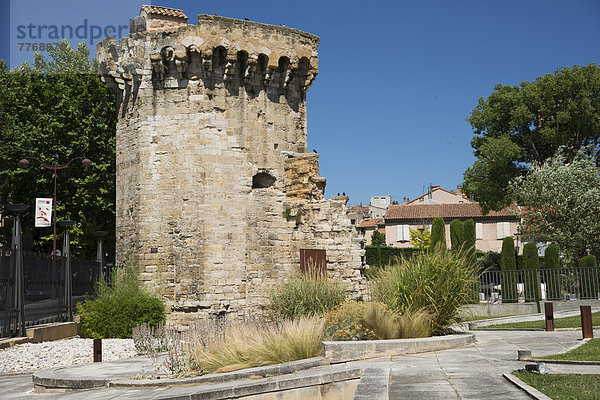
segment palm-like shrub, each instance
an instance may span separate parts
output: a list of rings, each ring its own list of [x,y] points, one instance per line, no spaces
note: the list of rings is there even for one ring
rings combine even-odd
[[[454,252],[439,250],[416,255],[409,259],[405,259],[394,265],[389,266],[380,272],[373,282],[373,297],[391,310],[401,315],[419,310],[424,310],[431,316],[432,332],[441,333],[457,320],[459,308],[463,305],[472,302],[474,284],[478,276],[477,266],[472,263],[467,262],[465,252]]]
[[[291,277],[284,283],[279,286],[272,291],[269,296],[270,300],[268,307],[272,314],[281,317],[291,319],[297,318],[301,316],[321,316],[344,302],[346,298],[346,288],[341,284],[323,277],[307,275],[296,275]]]

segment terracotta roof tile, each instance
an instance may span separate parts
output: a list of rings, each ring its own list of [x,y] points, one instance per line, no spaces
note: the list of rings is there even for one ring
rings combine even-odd
[[[375,218],[377,219],[365,220],[364,220],[356,227],[361,228],[366,228],[373,227],[373,228],[380,224],[382,224],[384,223],[384,219],[380,218]]]
[[[142,10],[149,14],[162,15],[166,16],[170,16],[178,18],[187,19],[188,18],[182,10],[164,7],[151,5],[142,5]]]
[[[518,207],[514,204],[499,211],[491,211],[485,216],[481,213],[481,209],[478,202],[471,203],[435,204],[413,204],[393,205],[389,206],[386,215],[383,217],[387,220],[402,219],[409,219],[432,218],[436,217],[449,218],[500,217],[511,217],[518,218],[513,214],[518,211]]]

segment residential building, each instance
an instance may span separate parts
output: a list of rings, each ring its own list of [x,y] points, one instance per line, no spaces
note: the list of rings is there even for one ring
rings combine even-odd
[[[450,246],[450,222],[455,219],[463,220],[474,219],[476,230],[476,249],[483,251],[500,251],[502,247],[502,239],[507,236],[514,236],[517,232],[520,219],[518,206],[514,204],[499,211],[490,211],[487,215],[483,215],[479,204],[462,195],[459,187],[457,193],[443,189],[438,186],[432,186],[430,192],[411,201],[407,201],[401,205],[390,205],[384,217],[385,222],[386,244],[390,246],[401,247],[410,247],[410,229],[416,229],[420,227],[424,227],[430,230],[433,217],[443,217],[446,227],[446,239],[448,247]]]
[[[359,224],[357,225],[357,229],[359,233],[366,239],[365,245],[371,245],[371,237],[374,231],[377,230],[385,235],[385,222],[383,218],[375,218],[377,219],[364,220]]]
[[[391,205],[391,195],[387,195],[383,196],[370,196],[370,204],[369,208],[370,214],[372,219],[379,218],[383,218],[386,212],[389,205]]]

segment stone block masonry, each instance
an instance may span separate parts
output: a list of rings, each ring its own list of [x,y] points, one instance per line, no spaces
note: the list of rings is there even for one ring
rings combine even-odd
[[[317,37],[295,29],[215,16],[198,15],[198,25],[189,25],[183,11],[144,5],[140,14],[131,24],[131,33],[118,44],[111,37],[97,45],[98,72],[117,97],[117,263],[132,255],[137,259],[143,281],[161,290],[170,309],[168,321],[183,326],[212,314],[250,315],[261,311],[270,289],[299,269],[299,248],[321,248],[327,250],[328,274],[345,282],[352,297],[366,296],[367,290],[361,262],[364,251],[346,215],[347,196],[324,199],[325,178],[319,176],[318,154],[307,153],[306,94],[318,72]],[[284,215],[288,208],[293,218]]]

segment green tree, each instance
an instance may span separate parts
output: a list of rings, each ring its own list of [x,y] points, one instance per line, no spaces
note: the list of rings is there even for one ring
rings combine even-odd
[[[587,255],[583,257],[582,257],[579,262],[579,267],[594,267],[598,265],[597,262],[596,257],[593,255]]]
[[[502,291],[503,302],[509,303],[510,302],[517,302],[517,286],[516,265],[516,261],[514,239],[509,236],[503,239],[501,255],[501,271],[507,271],[503,274]]]
[[[450,228],[451,248],[457,251],[461,249],[464,243],[464,234],[463,223],[457,219],[453,219],[450,224]]]
[[[472,219],[468,219],[463,222],[463,234],[464,244],[466,251],[468,255],[471,260],[475,260],[476,250],[476,235],[475,224]]]
[[[535,274],[529,273],[526,276],[527,279],[531,279],[534,281],[527,284],[524,290],[528,291],[531,287],[534,291],[532,298],[531,293],[526,293],[529,301],[539,301],[540,297],[540,284],[539,280],[540,278],[537,272],[539,268],[539,262],[538,251],[536,243],[529,242],[524,244],[523,251],[523,269],[528,270],[536,270]]]
[[[533,82],[524,82],[517,86],[496,85],[492,94],[486,98],[480,98],[479,102],[467,120],[473,128],[475,135],[471,142],[477,160],[464,174],[463,192],[476,196],[485,214],[491,209],[499,209],[510,204],[512,199],[505,190],[512,179],[525,174],[528,166],[540,164],[553,155],[561,145],[566,147],[565,156],[568,161],[572,160],[580,148],[589,146],[591,157],[598,163],[600,140],[600,67],[592,64],[582,67],[562,68],[554,73],[539,77]]]
[[[551,244],[546,247],[544,255],[544,268],[549,269],[560,268],[559,247],[555,244]]]
[[[385,245],[386,241],[385,234],[381,232],[376,229],[372,234],[371,239],[371,245],[376,246],[380,246]]]
[[[25,64],[11,71],[7,70],[5,62],[0,64],[0,119],[4,139],[0,143],[0,204],[15,203],[30,204],[30,209],[22,216],[24,230],[33,229],[34,249],[50,252],[52,239],[52,228],[33,228],[33,205],[36,197],[53,197],[53,173],[32,161],[28,170],[19,167],[19,160],[28,156],[35,156],[47,164],[64,164],[74,157],[83,156],[90,158],[94,164],[84,170],[75,163],[67,169],[58,171],[57,206],[58,219],[70,219],[76,222],[71,234],[74,254],[88,252],[88,256],[95,253],[95,240],[92,234],[93,230],[107,230],[109,234],[105,241],[105,247],[108,251],[114,247],[115,218],[115,98],[96,74],[95,62],[89,59],[89,51],[83,42],[74,50],[67,41],[49,51],[47,58],[36,52],[33,65]],[[5,229],[0,240],[5,243],[10,241],[10,232]]]
[[[434,249],[440,247],[444,249],[447,249],[445,230],[445,223],[442,217],[435,217],[432,222],[431,235],[431,248]]]
[[[410,236],[410,244],[415,248],[419,248],[428,249],[431,244],[431,234],[429,230],[425,228],[421,228],[422,232],[418,229],[409,228]]]
[[[546,247],[544,255],[544,267],[547,269],[556,269],[560,268],[559,247],[555,244],[551,244]],[[547,279],[546,286],[547,284],[548,299],[562,299],[562,293],[561,283],[558,274],[554,274],[549,275],[551,279]]]
[[[549,241],[558,245],[568,265],[575,265],[580,258],[587,254],[597,254],[600,250],[600,243],[597,239],[600,235],[600,171],[592,157],[585,154],[585,150],[580,150],[574,158],[569,158],[561,148],[556,154],[541,165],[531,169],[526,176],[516,178],[510,186],[510,192],[520,205],[524,206],[524,212],[522,216],[525,237],[535,238],[536,241]]]

